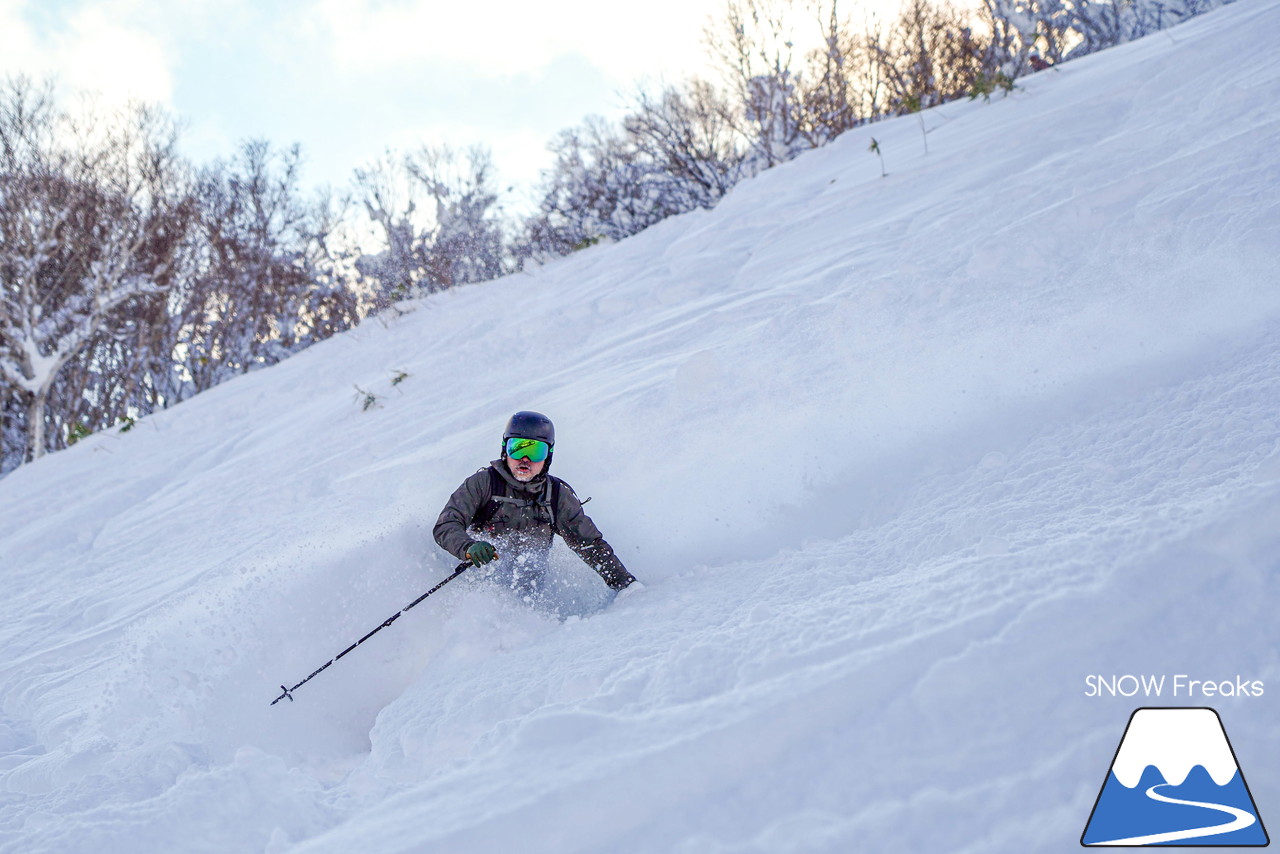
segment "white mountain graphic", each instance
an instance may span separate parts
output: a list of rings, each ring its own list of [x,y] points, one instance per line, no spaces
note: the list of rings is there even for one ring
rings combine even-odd
[[[1270,843],[1217,713],[1210,708],[1143,708],[1133,713],[1080,842],[1086,846],[1137,846],[1183,844],[1262,847]]]
[[[1215,710],[1207,708],[1145,708],[1135,712],[1112,766],[1112,770],[1120,782],[1130,789],[1138,784],[1147,766],[1155,766],[1169,784],[1181,785],[1195,765],[1202,765],[1219,786],[1228,784],[1238,769],[1224,730]]]

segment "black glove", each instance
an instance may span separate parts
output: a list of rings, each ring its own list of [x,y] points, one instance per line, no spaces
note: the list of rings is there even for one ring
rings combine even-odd
[[[472,544],[466,551],[465,556],[474,566],[479,567],[493,560],[498,556],[495,547],[487,542],[481,541]]]

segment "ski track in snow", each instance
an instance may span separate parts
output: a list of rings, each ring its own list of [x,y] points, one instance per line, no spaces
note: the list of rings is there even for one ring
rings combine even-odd
[[[1280,4],[1243,1],[1172,31],[1026,79],[1009,99],[930,110],[930,154],[922,155],[916,117],[876,125],[891,177],[882,180],[859,132],[738,186],[722,204],[504,281],[438,295],[143,421],[127,435],[102,434],[0,480],[0,546],[7,584],[0,641],[0,851],[580,851],[585,852],[1074,851],[1100,775],[1135,699],[1084,699],[1085,674],[1143,672],[1280,681],[1276,556],[1280,551],[1280,300],[1273,263],[1280,246],[1280,68],[1249,34],[1280,26]],[[552,413],[561,434],[555,472],[598,500],[586,507],[648,589],[613,606],[592,573],[561,551],[558,611],[530,607],[466,574],[274,708],[269,701],[443,577],[453,563],[429,539],[436,511],[460,479],[495,455],[501,420],[526,405]],[[1280,728],[1265,699],[1220,699],[1261,809],[1276,801]],[[475,321],[527,300],[538,335],[478,330]],[[351,386],[374,390],[379,406],[363,413]]]

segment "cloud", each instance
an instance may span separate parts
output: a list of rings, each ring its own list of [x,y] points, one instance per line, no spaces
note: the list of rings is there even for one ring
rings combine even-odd
[[[171,101],[173,88],[170,54],[160,37],[141,28],[120,23],[122,19],[110,11],[113,4],[97,4],[82,10],[70,20],[67,34],[59,52],[59,66],[68,84],[77,90],[98,91],[109,101],[137,100],[168,105]]]
[[[0,74],[23,74],[37,79],[51,77],[73,90],[97,93],[110,103],[138,100],[169,105],[172,94],[171,59],[162,38],[142,25],[127,23],[132,18],[142,18],[139,3],[127,1],[87,4],[77,7],[56,6],[40,8],[23,0],[0,0]],[[43,26],[32,26],[37,19]]]
[[[724,0],[654,0],[643,7],[626,4],[602,4],[593,0],[557,0],[547,3],[531,3],[526,0],[493,0],[481,5],[419,0],[408,2],[378,2],[374,0],[317,0],[310,18],[331,47],[334,62],[349,70],[376,68],[387,70],[424,61],[449,61],[495,77],[535,71],[566,52],[578,52],[618,81],[629,82],[641,75],[680,72],[702,64],[700,39],[704,18],[722,7]]]
[[[0,0],[0,75],[6,76],[25,75],[36,79],[50,76],[53,64],[48,50],[44,49],[23,14],[26,3],[21,0]]]
[[[390,147],[409,149],[422,142],[446,141],[459,148],[477,141],[491,146],[505,182],[530,184],[549,161],[546,144],[558,130],[577,124],[588,114],[616,115],[640,78],[676,77],[704,61],[700,35],[706,15],[720,10],[725,0],[654,0],[642,8],[564,0],[536,4],[498,0],[480,6],[434,0],[300,0],[268,4],[237,0],[0,0],[0,75],[19,71],[37,78],[54,74],[67,89],[98,89],[109,103],[137,99],[161,104],[185,120],[184,152],[201,162],[231,154],[238,139],[267,138],[280,145],[302,142],[309,179],[340,184],[356,165]]]

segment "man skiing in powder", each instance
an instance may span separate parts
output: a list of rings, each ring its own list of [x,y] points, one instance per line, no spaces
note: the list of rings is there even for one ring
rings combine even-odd
[[[452,494],[434,525],[434,538],[440,546],[458,558],[479,567],[499,558],[512,572],[513,587],[528,593],[536,591],[546,568],[547,557],[556,534],[616,592],[637,583],[583,509],[582,504],[568,483],[547,474],[554,450],[554,426],[548,417],[538,412],[520,411],[511,416],[504,431],[500,458],[468,477]]]

